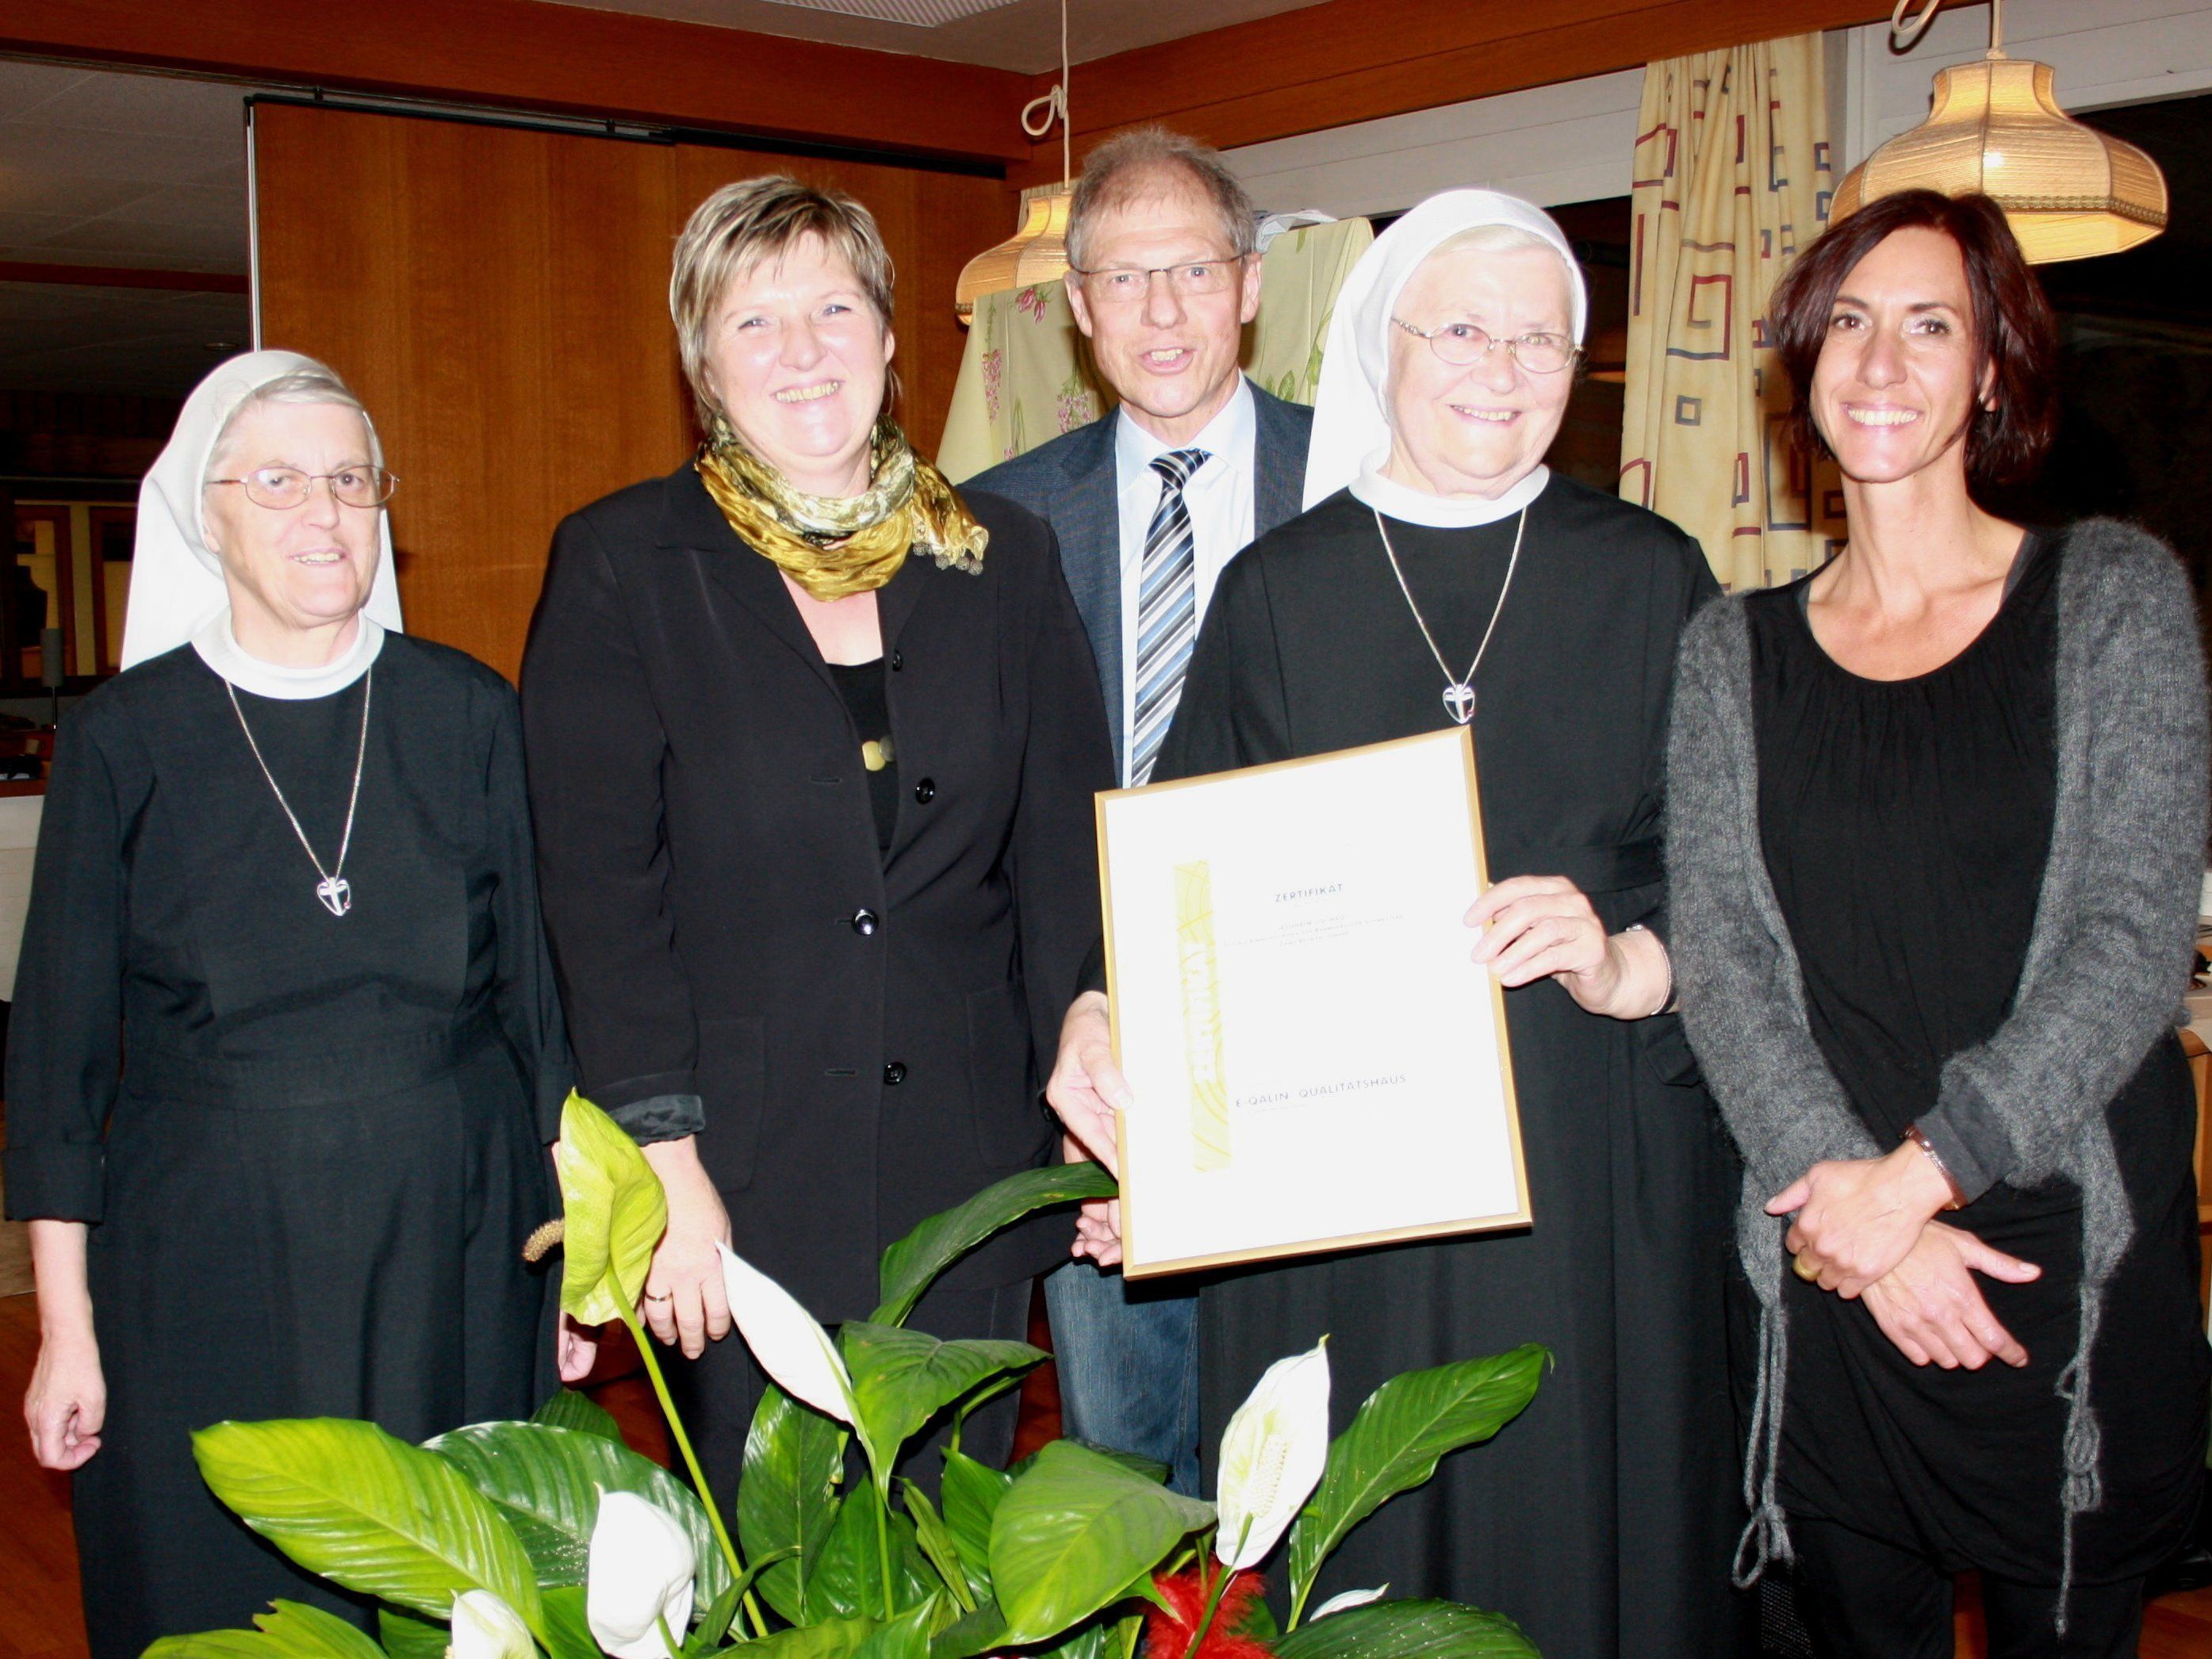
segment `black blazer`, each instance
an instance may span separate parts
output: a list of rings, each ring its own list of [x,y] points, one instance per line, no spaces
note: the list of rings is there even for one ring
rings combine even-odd
[[[880,855],[858,732],[775,567],[737,538],[689,465],[582,508],[559,526],[523,665],[522,701],[545,918],[585,1094],[607,1109],[665,1093],[697,1093],[706,1111],[699,1152],[729,1207],[736,1249],[829,1320],[865,1316],[875,1303],[878,1252],[926,1217],[1056,1152],[1056,1132],[1039,1095],[1085,951],[1099,927],[1092,795],[1115,779],[1103,710],[1088,646],[1047,527],[1008,501],[978,492],[965,499],[991,534],[980,576],[942,569],[917,555],[878,594],[902,794],[892,847]],[[969,1258],[947,1284],[1011,1284],[1064,1257],[1070,1224],[1065,1214],[1041,1218]]]

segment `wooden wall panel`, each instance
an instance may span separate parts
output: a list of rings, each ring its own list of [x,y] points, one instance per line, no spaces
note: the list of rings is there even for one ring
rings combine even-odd
[[[1224,149],[1638,66],[1656,58],[1871,21],[1889,15],[1881,0],[1521,0],[1516,4],[1469,4],[1467,0],[1332,0],[1077,66],[1072,98],[1078,156],[1115,130],[1158,120]],[[1062,156],[1057,131],[1008,176],[1023,187],[1058,179]],[[1032,91],[1042,95],[1057,76],[1034,76]]]
[[[1004,187],[993,179],[854,161],[793,158],[702,146],[651,145],[404,117],[262,104],[254,115],[263,342],[325,358],[349,380],[372,410],[401,487],[392,513],[409,629],[458,646],[514,676],[553,527],[566,513],[623,485],[673,469],[695,441],[665,300],[672,241],[696,203],[720,184],[773,169],[846,188],[876,211],[900,274],[897,354],[908,428],[926,453],[935,450],[963,345],[950,298],[959,263],[1012,227]]]

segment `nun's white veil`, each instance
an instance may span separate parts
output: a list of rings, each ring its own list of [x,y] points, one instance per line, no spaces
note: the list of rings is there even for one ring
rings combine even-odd
[[[173,436],[142,484],[121,660],[125,669],[185,644],[228,612],[228,595],[219,556],[209,544],[202,510],[207,475],[214,448],[231,416],[255,392],[285,375],[323,367],[313,360],[286,350],[261,350],[233,357],[217,367],[193,390],[183,406]],[[379,562],[363,616],[387,631],[402,628],[387,517],[380,514]]]
[[[1304,505],[1309,508],[1347,485],[1362,499],[1386,492],[1389,499],[1368,503],[1395,515],[1453,523],[1480,522],[1518,510],[1540,491],[1548,473],[1540,465],[1499,502],[1451,501],[1426,497],[1378,477],[1391,440],[1385,400],[1393,316],[1404,288],[1419,265],[1441,246],[1466,232],[1485,227],[1508,227],[1527,232],[1558,251],[1569,279],[1573,337],[1579,343],[1585,331],[1588,306],[1585,285],[1566,237],[1547,213],[1518,198],[1488,190],[1464,189],[1434,195],[1405,214],[1378,236],[1349,275],[1337,295],[1325,345],[1305,477]]]

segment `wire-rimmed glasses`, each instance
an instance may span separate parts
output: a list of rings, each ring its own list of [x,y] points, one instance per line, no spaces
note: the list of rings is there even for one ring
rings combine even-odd
[[[1245,256],[1233,256],[1188,261],[1164,267],[1143,268],[1121,266],[1094,269],[1069,267],[1084,279],[1084,295],[1095,302],[1109,304],[1133,303],[1141,301],[1150,291],[1152,276],[1165,276],[1173,292],[1180,297],[1191,298],[1221,293],[1242,277]]]
[[[1468,367],[1485,358],[1493,349],[1501,346],[1521,368],[1536,374],[1553,374],[1564,369],[1582,355],[1582,349],[1565,335],[1540,331],[1500,338],[1470,323],[1448,323],[1429,331],[1395,317],[1392,323],[1410,334],[1425,340],[1440,360],[1452,367]]]
[[[282,511],[295,508],[307,502],[316,483],[326,483],[334,498],[343,505],[362,508],[381,506],[391,499],[399,480],[381,466],[366,465],[342,468],[328,475],[311,475],[295,468],[263,467],[240,477],[210,479],[209,483],[241,486],[250,501],[265,508]]]

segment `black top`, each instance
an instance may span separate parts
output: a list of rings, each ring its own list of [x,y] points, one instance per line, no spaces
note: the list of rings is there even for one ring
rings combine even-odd
[[[861,763],[866,775],[878,851],[888,854],[893,836],[898,809],[899,776],[886,693],[884,661],[879,658],[857,665],[827,665],[849,713],[860,744]]]
[[[2056,800],[2057,598],[2064,541],[2031,535],[2024,540],[2008,592],[1989,625],[1956,656],[1930,672],[1893,682],[1863,678],[1834,662],[1815,640],[1805,612],[1807,580],[1748,599],[1761,848],[1802,968],[1811,1032],[1875,1141],[1887,1146],[1936,1101],[1942,1065],[1954,1053],[1989,1039],[2010,1013],[2037,910]],[[2045,1269],[2039,1281],[2017,1286],[1976,1277],[1992,1312],[2029,1352],[2024,1370],[1994,1362],[1977,1371],[1913,1366],[1881,1331],[1866,1307],[1784,1276],[1791,1352],[1778,1485],[1785,1509],[1836,1521],[1959,1567],[1978,1565],[2024,1583],[2056,1583],[2061,1565],[2061,1446],[2067,1407],[2056,1385],[2077,1343],[2081,1218],[2077,1188],[2063,1178],[2027,1190],[2002,1181],[1964,1209],[1939,1218]],[[2166,1352],[2173,1332],[2203,1346],[2185,1303],[2194,1301],[2193,1205],[2185,1201],[2193,1103],[2176,1048],[2162,1042],[2109,1109],[2116,1152],[2142,1230],[2106,1294],[2098,1366],[2120,1386],[2101,1389],[2106,1501],[2079,1524],[2075,1566],[2085,1583],[2146,1571],[2185,1520],[2203,1450],[2203,1400],[2190,1389],[2129,1389],[2129,1375],[2187,1376],[2192,1356]]]
[[[876,1303],[878,1253],[922,1219],[1057,1152],[1057,1136],[1039,1095],[1083,956],[1099,925],[1091,794],[1114,782],[1104,714],[1087,643],[1045,527],[1006,500],[972,490],[963,497],[990,535],[980,575],[911,556],[876,596],[884,655],[880,684],[902,781],[887,851],[854,715],[774,564],[738,538],[689,465],[571,514],[558,528],[524,662],[521,694],[546,921],[585,1093],[610,1111],[658,1095],[696,1094],[704,1106],[698,1153],[727,1202],[737,1249],[828,1321],[866,1316]],[[948,1285],[1013,1284],[1066,1255],[1070,1222],[1062,1212],[1010,1231],[954,1267]]]
[[[1620,1022],[1587,1014],[1547,981],[1505,995],[1534,1225],[1526,1229],[1291,1261],[1228,1276],[1202,1291],[1201,1387],[1209,1446],[1269,1363],[1330,1335],[1333,1426],[1340,1430],[1373,1388],[1395,1374],[1540,1341],[1556,1356],[1530,1408],[1493,1442],[1446,1459],[1431,1484],[1390,1501],[1324,1567],[1319,1595],[1390,1581],[1394,1595],[1449,1596],[1510,1614],[1546,1654],[1720,1659],[1735,1650],[1727,1562],[1741,1519],[1734,1425],[1714,1405],[1726,1389],[1722,1293],[1735,1181],[1724,1133],[1690,1073],[1676,1019]],[[1559,873],[1577,882],[1611,928],[1661,917],[1664,737],[1676,643],[1687,617],[1717,590],[1698,545],[1673,526],[1634,506],[1555,475],[1529,508],[1522,558],[1480,674],[1474,727],[1489,874]],[[1156,775],[1164,780],[1451,728],[1440,672],[1392,573],[1373,514],[1344,492],[1253,544],[1221,575]],[[1503,585],[1517,525],[1510,518],[1469,530],[1388,526],[1417,603],[1457,678],[1475,652]]]

